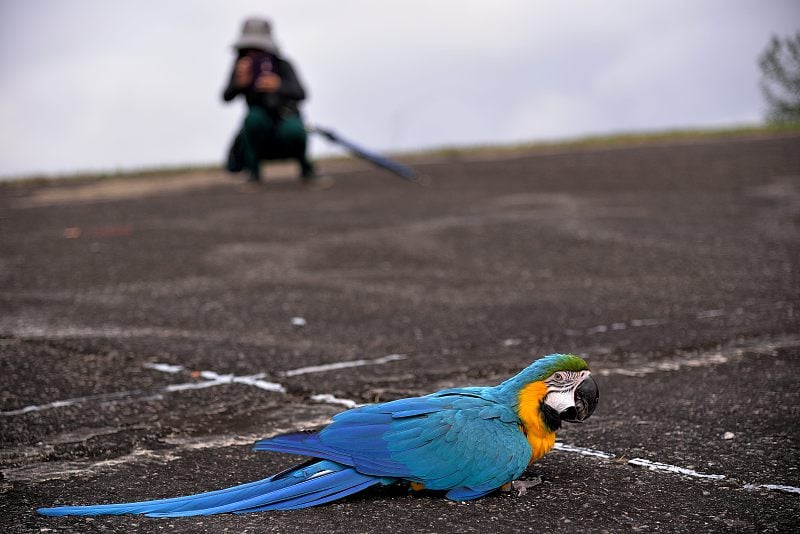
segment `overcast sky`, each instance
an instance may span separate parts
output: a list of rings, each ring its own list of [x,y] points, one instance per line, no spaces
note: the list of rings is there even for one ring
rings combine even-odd
[[[486,1],[450,0],[227,1],[3,0],[0,4],[0,177],[46,172],[59,174],[87,170],[110,170],[221,161],[244,112],[243,103],[223,104],[220,97],[233,61],[231,46],[246,15],[264,15],[272,20],[276,39],[306,84],[311,96],[304,109],[307,122],[328,126],[368,148],[395,151],[453,145],[531,141],[622,131],[759,123],[764,113],[756,58],[774,33],[785,37],[800,29],[800,3],[796,0],[636,0]],[[328,142],[314,138],[312,147],[315,154],[331,152]]]

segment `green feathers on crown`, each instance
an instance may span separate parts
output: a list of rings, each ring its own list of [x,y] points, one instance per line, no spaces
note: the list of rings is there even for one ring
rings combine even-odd
[[[588,370],[588,364],[579,356],[572,354],[551,354],[537,360],[517,374],[495,387],[499,396],[509,401],[515,398],[520,389],[530,383],[547,379],[549,376],[558,371],[568,371],[577,372]]]
[[[574,354],[553,354],[545,357],[539,360],[531,366],[536,365],[541,361],[543,364],[542,380],[557,371],[567,371],[578,372],[588,370],[588,365],[585,360]]]

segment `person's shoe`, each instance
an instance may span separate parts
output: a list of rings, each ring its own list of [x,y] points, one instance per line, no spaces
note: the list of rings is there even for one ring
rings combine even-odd
[[[244,168],[240,161],[232,157],[227,160],[225,167],[225,170],[230,173],[235,174],[241,172]]]

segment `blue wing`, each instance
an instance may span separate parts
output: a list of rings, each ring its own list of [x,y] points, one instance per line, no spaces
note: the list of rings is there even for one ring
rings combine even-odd
[[[482,388],[466,388],[443,391],[429,396],[405,399],[348,410],[335,416],[332,423],[318,433],[289,434],[258,442],[254,450],[266,450],[305,455],[331,460],[354,467],[358,472],[372,476],[397,478],[423,483],[427,489],[452,490],[447,496],[457,499],[476,498],[520,476],[528,464],[531,456],[530,446],[519,428],[520,420],[510,408],[482,396]]]

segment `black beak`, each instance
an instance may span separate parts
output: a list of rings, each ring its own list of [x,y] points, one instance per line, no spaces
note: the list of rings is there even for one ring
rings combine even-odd
[[[581,422],[591,416],[597,406],[599,398],[599,393],[597,385],[591,376],[587,376],[575,391],[575,407],[570,407],[559,414],[560,420],[570,422]]]

